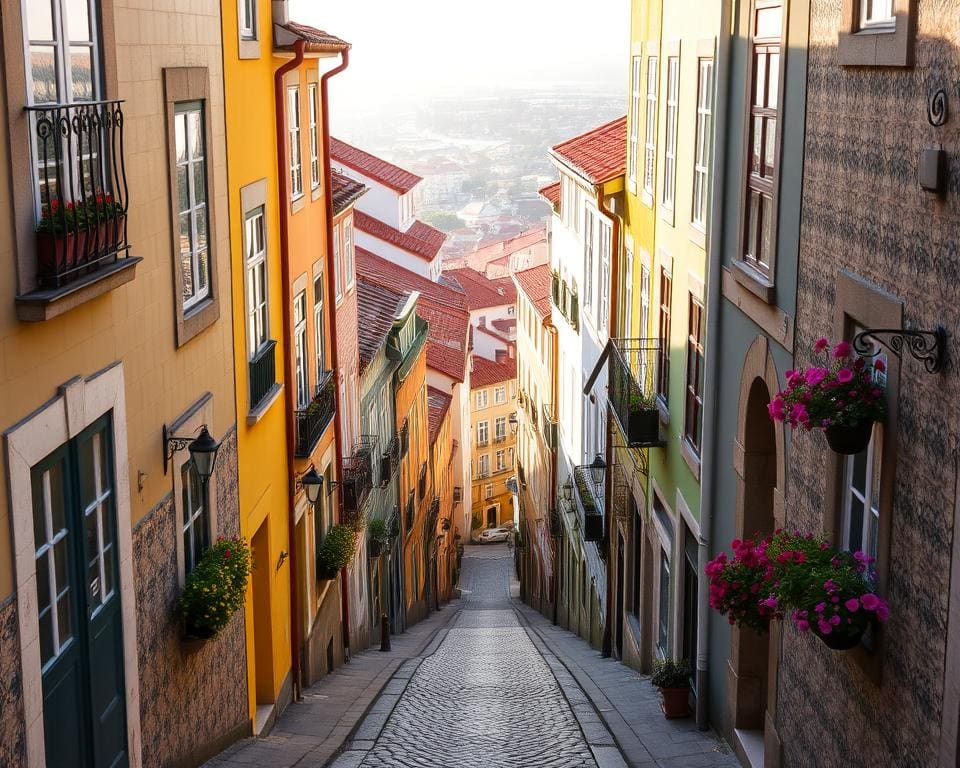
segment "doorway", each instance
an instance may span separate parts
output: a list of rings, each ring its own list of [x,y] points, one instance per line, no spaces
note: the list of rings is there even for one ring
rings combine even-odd
[[[487,518],[487,528],[497,527],[498,521],[497,516],[498,518],[498,511],[496,506],[491,506],[487,508],[486,516]]]
[[[618,533],[617,540],[616,583],[616,597],[614,621],[614,654],[617,659],[622,659],[624,611],[624,543],[622,535]]]
[[[271,600],[270,589],[271,566],[269,552],[269,518],[264,520],[252,538],[252,561],[254,566],[252,572],[254,648],[255,676],[255,688],[257,711],[256,721],[258,725],[265,721],[275,700],[272,643]]]

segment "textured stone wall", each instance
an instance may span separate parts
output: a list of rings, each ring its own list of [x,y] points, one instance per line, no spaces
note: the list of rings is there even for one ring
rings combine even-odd
[[[218,637],[193,650],[181,643],[182,628],[174,609],[179,592],[176,547],[179,528],[171,495],[143,519],[134,532],[134,554],[137,607],[143,766],[198,765],[224,745],[223,740],[237,734],[248,722],[246,660],[243,614],[240,610]],[[236,434],[235,429],[225,437],[216,462],[218,535],[232,536],[239,532],[238,512]]]
[[[23,715],[21,664],[19,649],[17,601],[15,595],[0,604],[0,766],[19,766],[25,762],[25,733]]]
[[[837,271],[846,269],[904,301],[904,326],[928,330],[940,322],[954,331],[960,324],[960,253],[960,137],[955,84],[960,81],[960,11],[953,0],[920,0],[914,68],[845,68],[837,65],[837,31],[840,25],[840,0],[812,0],[807,124],[796,337],[797,365],[808,364],[810,344],[821,335],[831,336]],[[955,476],[957,406],[960,384],[952,364],[939,377],[925,373],[921,364],[907,357],[901,366],[897,464],[887,594],[893,615],[886,629],[880,682],[873,682],[848,654],[832,652],[813,638],[785,629],[778,693],[777,725],[784,748],[784,767],[935,766],[940,727]],[[825,471],[827,450],[821,436],[795,432],[790,456],[787,508],[787,527],[821,529],[827,493]],[[943,201],[917,188],[917,161],[920,150],[941,143],[948,152],[950,188]],[[926,121],[927,97],[938,87],[947,87],[954,114],[944,128],[934,130]]]

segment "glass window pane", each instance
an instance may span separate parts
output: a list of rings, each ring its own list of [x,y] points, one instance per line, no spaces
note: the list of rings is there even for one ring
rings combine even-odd
[[[756,31],[755,36],[759,38],[772,38],[779,39],[781,35],[781,21],[782,15],[780,6],[760,9],[756,10]]]
[[[209,270],[208,251],[205,249],[198,252],[197,257],[198,270],[197,281],[197,290],[202,293],[207,291],[209,284]]]
[[[68,567],[69,563],[68,558],[67,545],[69,538],[68,534],[55,544],[53,549],[54,565],[55,591],[62,591],[64,587],[68,586]]]
[[[31,45],[30,50],[30,58],[33,104],[54,103],[58,102],[56,71],[56,58],[55,49],[51,46],[43,46]]]
[[[748,234],[745,249],[745,255],[757,259],[759,255],[757,249],[760,219],[760,197],[756,192],[751,192],[750,195],[748,227]]]
[[[207,210],[204,204],[195,210],[195,227],[197,240],[194,248],[198,251],[207,249]]]
[[[769,265],[773,247],[772,238],[772,198],[763,197],[762,228],[762,234],[761,251],[759,257],[759,261],[765,266]]]
[[[57,606],[57,611],[59,643],[61,648],[66,645],[72,636],[70,609],[70,592],[68,588],[58,597]]]
[[[103,556],[104,583],[102,589],[102,599],[104,600],[113,592],[114,586],[114,555],[115,549],[112,545],[104,549]]]
[[[205,162],[201,160],[193,164],[193,201],[194,205],[198,205],[206,201],[207,197],[206,191]]]
[[[36,568],[36,574],[38,605],[38,612],[43,613],[50,605],[49,552],[48,551],[38,557],[35,562]]]
[[[186,124],[187,114],[180,113],[175,115],[174,124],[175,122],[175,155],[177,163],[182,163],[186,161],[187,154],[186,129]]]
[[[67,0],[61,4],[62,11],[67,15],[67,24],[69,40],[76,42],[92,40],[89,15],[89,0]],[[31,5],[32,0],[26,4]]]
[[[774,175],[775,169],[776,131],[777,126],[777,122],[775,118],[766,118],[764,121],[765,134],[764,139],[764,162],[763,175],[769,179]]]
[[[26,4],[27,25],[29,40],[53,40],[53,21],[52,8],[50,0],[33,0]]]
[[[78,448],[78,471],[80,486],[80,494],[81,508],[85,509],[97,498],[98,492],[95,486],[94,449],[93,440],[86,440],[79,443]]]
[[[761,172],[760,164],[761,160],[761,149],[763,133],[763,117],[753,117],[753,150],[751,162],[751,172],[759,176]]]
[[[91,50],[88,46],[79,47],[75,46],[70,48],[70,58],[72,93],[73,101],[88,101],[94,99],[93,78],[91,56]]]
[[[177,166],[177,180],[178,200],[179,212],[184,212],[189,210],[190,207],[189,194],[188,173],[186,165]]]
[[[195,159],[203,157],[203,133],[201,121],[201,110],[195,110],[187,113],[190,158]]]
[[[766,76],[767,57],[765,53],[759,52],[755,55],[756,67],[754,93],[754,106],[764,106],[764,95],[766,87]]]
[[[49,610],[39,616],[39,622],[41,664],[44,665],[54,656],[52,615],[52,611]]]
[[[780,54],[776,52],[770,54],[769,61],[769,74],[767,92],[766,106],[772,109],[776,109],[778,105],[779,75]]]

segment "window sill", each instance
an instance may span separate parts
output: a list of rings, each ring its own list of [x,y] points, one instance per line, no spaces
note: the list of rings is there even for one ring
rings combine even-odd
[[[238,58],[242,60],[248,60],[259,59],[261,55],[260,40],[256,37],[245,37],[241,36],[239,40]]]
[[[665,203],[661,203],[658,209],[659,218],[673,228],[675,219],[675,212],[673,204],[668,205]]]
[[[736,281],[767,304],[773,304],[775,297],[775,288],[774,283],[757,271],[740,260],[735,260],[732,265],[732,272]]]
[[[700,483],[701,465],[701,460],[690,443],[688,438],[684,436],[681,442],[681,454],[684,461],[687,465],[697,482]]]
[[[259,422],[265,415],[275,401],[276,402],[283,390],[283,385],[280,383],[275,383],[267,393],[254,408],[249,409],[246,420],[248,426],[252,426]]]
[[[142,257],[128,256],[106,266],[94,273],[62,287],[51,289],[39,289],[15,297],[16,313],[19,320],[30,322],[46,321],[61,315],[134,279],[136,265],[142,261]]]
[[[641,202],[647,207],[652,209],[654,205],[653,197],[651,192],[645,189],[640,193]]]
[[[322,186],[318,185],[316,187],[312,188],[311,193],[311,201],[315,202],[322,197]]]
[[[656,403],[661,425],[665,426],[669,426],[670,422],[670,415],[668,405],[661,395],[656,395]]]
[[[838,63],[842,66],[891,67],[913,67],[913,39],[915,35],[916,17],[916,7],[913,5],[906,13],[899,14],[894,25],[856,30],[840,30],[837,49]]]
[[[219,302],[213,297],[208,297],[185,311],[178,309],[177,343],[178,347],[182,346],[204,331],[219,319]]]
[[[706,228],[691,222],[688,226],[688,239],[701,249],[706,250]]]
[[[302,210],[306,206],[306,201],[305,196],[301,193],[298,197],[291,199],[291,214],[295,214]]]

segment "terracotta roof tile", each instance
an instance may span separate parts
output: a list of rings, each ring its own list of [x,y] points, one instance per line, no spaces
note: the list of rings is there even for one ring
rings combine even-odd
[[[471,373],[471,389],[488,386],[516,378],[516,358],[506,357],[499,362],[475,355],[473,359],[473,369]]]
[[[418,314],[428,322],[428,330],[426,356],[427,366],[460,382],[465,382],[468,345],[470,330],[469,313],[441,305],[421,296],[418,302]]]
[[[445,284],[431,281],[423,276],[406,269],[363,248],[357,246],[355,250],[357,275],[368,281],[377,283],[389,288],[400,288],[410,291],[416,290],[422,295],[441,305],[460,310],[467,309],[466,297],[464,293]]]
[[[624,173],[626,164],[626,116],[624,116],[560,143],[551,148],[552,154],[591,182],[598,183],[607,181]]]
[[[291,21],[282,25],[278,25],[281,29],[285,30],[295,37],[304,40],[309,48],[344,50],[352,47],[349,43],[333,35],[314,27],[296,22]]]
[[[449,408],[452,401],[452,396],[439,389],[428,386],[427,391],[429,435],[429,444],[434,444]]]
[[[527,297],[531,301],[541,318],[545,319],[551,316],[550,300],[551,288],[551,273],[549,265],[545,264],[514,273],[514,278],[519,288]]]
[[[492,279],[477,271],[470,268],[462,268],[443,272],[447,277],[455,280],[466,294],[468,307],[471,311],[493,307],[514,304],[516,300],[516,288],[511,279],[506,277]]]
[[[515,332],[517,324],[515,316],[512,318],[496,319],[491,322],[491,325],[495,328],[506,333]]]
[[[386,340],[397,314],[403,307],[408,297],[407,293],[394,290],[357,278],[357,306],[358,316],[363,318],[363,322],[358,324],[358,348],[361,374],[373,359]]]
[[[555,207],[560,203],[561,185],[559,180],[540,188],[538,191],[539,194]]]
[[[446,238],[444,233],[420,221],[416,221],[406,232],[402,232],[379,220],[360,211],[356,211],[354,215],[354,223],[357,229],[429,261],[435,258]]]
[[[344,165],[377,181],[401,194],[408,192],[417,184],[422,181],[421,177],[335,138],[330,137],[330,156],[332,161]]]
[[[367,191],[367,187],[361,183],[332,170],[331,175],[331,182],[333,197],[332,201],[334,214],[336,215],[344,211],[347,207],[353,203]]]

